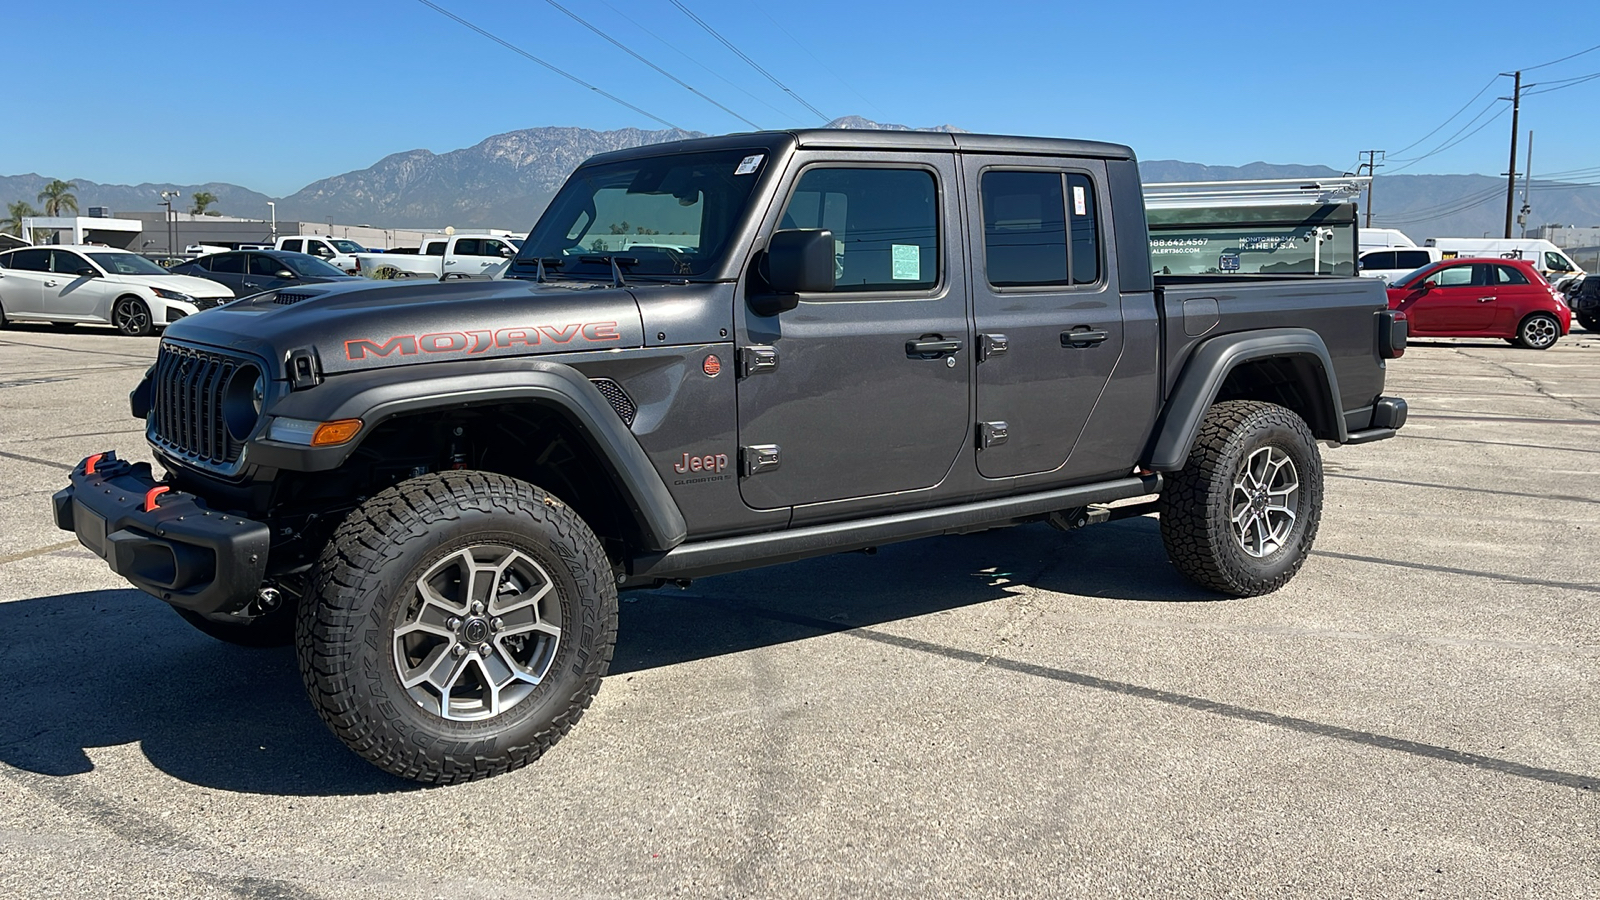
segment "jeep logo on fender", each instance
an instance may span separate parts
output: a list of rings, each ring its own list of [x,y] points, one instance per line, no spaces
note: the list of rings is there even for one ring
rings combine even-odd
[[[691,472],[700,472],[721,473],[728,467],[729,459],[727,454],[719,454],[700,456],[696,456],[684,453],[681,460],[673,464],[674,471],[681,474]]]
[[[556,325],[546,325],[506,328],[497,330],[445,331],[420,335],[396,335],[382,341],[363,339],[347,340],[345,344],[347,358],[352,361],[366,359],[369,354],[379,357],[388,357],[394,354],[409,356],[421,353],[482,353],[492,348],[535,347],[547,341],[559,345],[567,344],[580,336],[589,343],[621,340],[616,321]]]

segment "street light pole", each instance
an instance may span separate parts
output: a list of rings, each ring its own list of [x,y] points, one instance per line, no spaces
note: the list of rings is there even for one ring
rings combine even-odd
[[[275,201],[268,201],[267,204],[271,212],[271,239],[275,246],[277,237]]]
[[[172,199],[181,196],[181,192],[174,190],[162,190],[160,195],[166,208],[167,238],[168,238],[167,251],[169,257],[177,256],[173,247],[174,241],[174,224],[172,205]]]

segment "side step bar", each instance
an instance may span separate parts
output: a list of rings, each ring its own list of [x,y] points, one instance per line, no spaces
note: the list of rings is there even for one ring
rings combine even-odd
[[[667,553],[633,559],[632,574],[622,586],[641,586],[639,582],[707,576],[937,535],[972,532],[1008,525],[1061,510],[1083,507],[1160,492],[1163,477],[1152,474],[1036,493],[782,531],[681,544]]]

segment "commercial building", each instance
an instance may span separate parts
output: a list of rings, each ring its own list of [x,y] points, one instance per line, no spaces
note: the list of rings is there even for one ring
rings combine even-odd
[[[275,236],[322,235],[347,239],[372,248],[419,247],[424,237],[445,233],[446,229],[391,229],[323,222],[257,219],[175,212],[170,215],[164,210],[113,214],[96,206],[89,211],[98,215],[71,217],[39,217],[24,219],[24,234],[32,228],[54,232],[55,238],[45,242],[103,244],[152,255],[181,255],[186,247],[197,245],[232,247],[242,244],[271,244]],[[511,230],[471,228],[474,232],[488,230],[507,235],[515,234]]]

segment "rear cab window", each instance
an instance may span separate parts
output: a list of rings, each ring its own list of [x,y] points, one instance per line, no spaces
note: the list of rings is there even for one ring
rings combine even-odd
[[[993,169],[983,172],[979,187],[982,209],[986,271],[989,284],[994,287],[1061,287],[1095,285],[1100,281],[1101,253],[1094,186],[1088,175],[1079,172]]]

